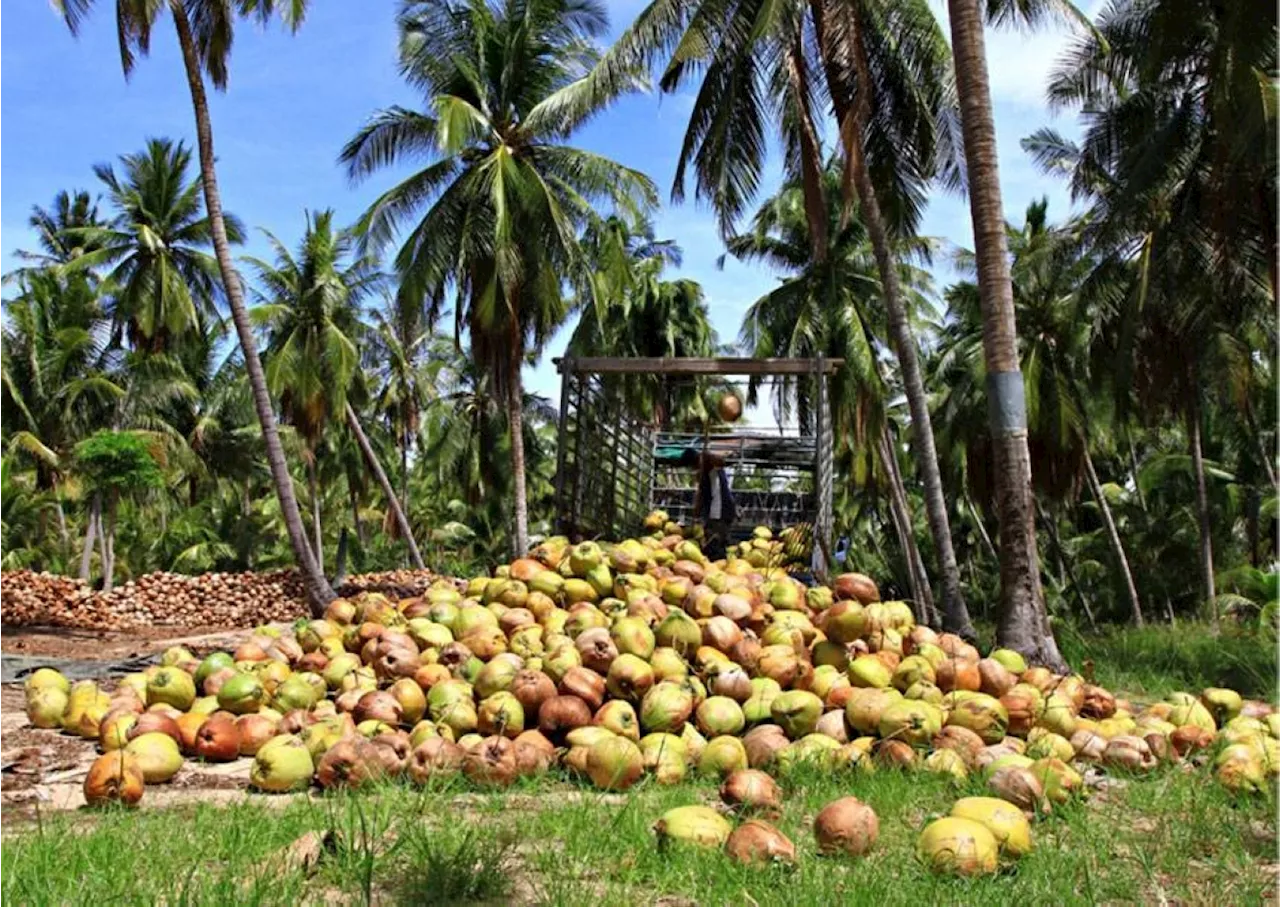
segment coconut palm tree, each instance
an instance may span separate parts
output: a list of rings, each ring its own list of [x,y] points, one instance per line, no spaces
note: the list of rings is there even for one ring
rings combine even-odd
[[[67,264],[85,253],[94,251],[94,246],[86,245],[82,235],[68,233],[72,230],[103,226],[98,210],[98,202],[85,190],[63,191],[57,193],[50,208],[34,205],[27,224],[36,232],[39,251],[19,250],[15,256],[37,267]]]
[[[896,237],[910,234],[921,213],[927,181],[939,176],[954,183],[950,58],[943,34],[927,3],[842,3],[818,1],[765,4],[680,3],[675,0],[654,0],[619,39],[590,83],[599,96],[620,90],[630,71],[661,61],[663,90],[674,91],[691,78],[701,80],[677,166],[673,197],[683,197],[686,169],[694,168],[698,196],[710,199],[727,236],[759,188],[772,124],[777,124],[787,172],[802,182],[814,247],[825,250],[826,215],[822,190],[821,103],[830,102],[845,158],[844,209],[856,198],[877,262],[893,348],[899,362],[912,419],[918,466],[925,487],[927,512],[941,567],[946,628],[972,637],[973,631],[961,590],[916,345],[906,314],[893,249]]]
[[[83,273],[66,273],[53,268],[26,269],[15,277],[18,293],[5,303],[3,338],[0,342],[0,388],[5,416],[3,432],[5,450],[12,459],[30,461],[34,468],[34,492],[52,498],[64,549],[70,545],[60,490],[75,444],[97,429],[109,426],[118,400],[125,394],[116,358],[108,346],[103,296],[110,287]],[[38,539],[44,539],[43,518]]]
[[[188,178],[190,152],[180,143],[167,139],[150,139],[144,151],[120,157],[123,174],[104,164],[94,168],[115,214],[108,225],[64,228],[62,235],[85,249],[71,264],[77,268],[109,267],[107,275],[115,287],[111,314],[117,331],[122,331],[133,348],[150,353],[167,353],[200,319],[214,316],[218,282],[217,260],[206,251],[210,245],[210,221],[203,214],[199,183]],[[243,229],[234,217],[226,215],[227,234],[230,242],[243,241]]]
[[[0,457],[0,549],[0,569],[13,570],[24,568],[66,570],[66,566],[50,562],[48,546],[42,543],[46,536],[51,501],[48,494],[37,491],[35,487],[35,476],[16,467],[10,456]]]
[[[1018,336],[1007,249],[994,120],[985,47],[984,18],[995,24],[1035,25],[1065,15],[1082,18],[1070,1],[1058,0],[948,0],[948,12],[967,183],[974,234],[975,258],[983,324],[983,351],[994,466],[996,470],[996,507],[999,524],[1000,596],[999,643],[1051,667],[1066,669],[1048,621],[1040,584],[1030,455],[1027,443],[1026,393],[1019,367]]]
[[[1117,2],[1103,11],[1093,34],[1073,47],[1051,79],[1048,96],[1053,104],[1087,111],[1085,136],[1078,148],[1050,131],[1040,131],[1029,144],[1043,164],[1065,168],[1071,174],[1073,192],[1092,201],[1097,227],[1093,241],[1119,259],[1134,262],[1132,285],[1117,318],[1118,402],[1123,410],[1134,400],[1180,416],[1186,427],[1186,440],[1195,470],[1203,595],[1206,601],[1216,601],[1210,503],[1205,477],[1203,431],[1206,407],[1205,378],[1240,364],[1231,351],[1233,337],[1256,318],[1273,319],[1277,296],[1275,82],[1267,75],[1276,69],[1277,11],[1249,4]],[[1269,475],[1275,476],[1270,457],[1263,455]]]
[[[513,530],[507,506],[514,478],[503,466],[504,457],[508,457],[511,441],[506,428],[506,408],[491,387],[492,376],[483,370],[478,360],[439,336],[433,340],[431,356],[441,364],[437,377],[437,395],[425,410],[422,459],[429,488],[435,493],[425,496],[444,503],[445,520],[465,519],[477,534],[488,555],[500,557]],[[545,399],[526,392],[523,401],[523,442],[529,452],[531,486],[542,513],[550,510],[552,489],[550,471],[556,461],[546,440],[540,437],[540,428],[554,425],[556,414]]]
[[[398,295],[383,307],[372,312],[373,326],[372,342],[368,347],[366,369],[375,376],[379,386],[372,406],[395,438],[399,452],[401,506],[407,513],[409,506],[410,450],[415,444],[421,447],[421,420],[423,411],[436,396],[435,379],[442,364],[438,357],[430,357],[433,336],[421,324],[421,306],[406,302]]]
[[[220,276],[240,344],[284,525],[313,611],[319,616],[334,595],[309,547],[277,428],[275,415],[245,304],[243,289],[233,263],[230,237],[218,188],[212,126],[204,80],[206,75],[216,89],[225,90],[228,80],[228,62],[236,23],[249,17],[265,25],[278,13],[292,30],[302,23],[307,0],[278,3],[274,0],[172,0],[141,3],[136,0],[114,0],[122,69],[127,79],[135,64],[135,54],[149,54],[153,29],[166,9],[173,20],[193,108],[206,212]],[[94,6],[94,0],[53,0],[55,6],[74,35]]]
[[[755,302],[744,317],[739,343],[754,356],[829,357],[845,360],[831,385],[831,408],[845,457],[869,456],[867,467],[850,469],[849,476],[876,485],[882,479],[889,492],[890,514],[902,548],[911,595],[924,622],[935,622],[931,587],[916,544],[906,490],[898,466],[892,420],[888,414],[888,398],[901,392],[884,368],[886,326],[879,274],[863,221],[856,213],[841,211],[841,172],[836,161],[825,170],[822,186],[828,221],[814,238],[802,181],[793,180],[760,206],[749,230],[727,239],[728,252],[741,260],[762,262],[786,274],[780,285]],[[906,262],[910,258],[929,261],[932,243],[919,238],[899,242],[898,265],[912,317],[927,308],[928,274]],[[793,405],[802,424],[810,424],[810,387],[807,382],[787,381],[775,389],[780,418],[788,418]],[[813,248],[818,237],[828,240],[825,249]]]
[[[347,231],[334,229],[332,209],[306,215],[306,225],[296,255],[268,231],[267,236],[277,256],[274,264],[248,257],[263,288],[258,294],[262,303],[252,314],[267,330],[266,376],[269,388],[280,397],[283,413],[304,443],[312,510],[316,561],[323,565],[323,540],[317,458],[319,445],[329,423],[336,420],[345,422],[385,494],[418,570],[425,568],[396,495],[363,430],[351,400],[366,395],[359,346],[368,332],[362,320],[362,300],[379,287],[384,278],[372,258],[354,255],[355,238]]]
[[[568,356],[663,357],[703,357],[715,355],[718,346],[701,285],[691,279],[665,279],[666,266],[680,264],[683,252],[673,240],[656,240],[652,223],[645,219],[633,223],[615,215],[586,229],[582,244],[591,268],[586,276],[588,285],[580,290],[581,315],[566,348]],[[617,394],[627,412],[640,421],[655,424],[701,423],[708,415],[702,382],[672,383],[652,375],[605,376],[606,391]],[[608,306],[597,306],[594,300],[608,300]]]
[[[375,249],[413,222],[394,261],[406,294],[426,301],[434,319],[450,290],[454,292],[455,337],[468,330],[471,352],[493,377],[492,388],[506,405],[511,443],[515,547],[523,552],[528,541],[521,372],[529,353],[536,353],[570,312],[563,287],[583,266],[578,232],[597,215],[593,205],[604,202],[633,216],[656,203],[655,192],[646,176],[600,156],[565,144],[574,131],[608,102],[580,103],[580,78],[598,58],[592,42],[608,27],[604,7],[594,0],[505,0],[501,2],[405,2],[398,18],[401,72],[425,100],[421,112],[396,106],[379,112],[344,147],[341,158],[354,180],[407,159],[426,159],[427,165],[375,200],[359,226]]]
[[[1022,226],[1007,225],[1022,370],[1027,391],[1028,439],[1034,487],[1040,498],[1059,505],[1074,499],[1081,485],[1086,485],[1103,520],[1114,561],[1122,578],[1135,625],[1143,625],[1141,605],[1132,571],[1090,450],[1106,431],[1094,415],[1090,392],[1105,390],[1104,376],[1093,371],[1105,318],[1105,304],[1127,275],[1109,262],[1095,261],[1084,238],[1086,219],[1055,228],[1047,220],[1047,201],[1031,202]],[[982,353],[982,323],[979,290],[973,282],[962,282],[947,290],[951,313],[934,366],[945,445],[962,449],[969,464],[968,476],[980,500],[990,503],[994,494],[990,429],[982,418],[985,363]],[[956,259],[963,271],[973,274],[974,257],[965,251]],[[1050,535],[1056,535],[1056,524],[1050,519]]]

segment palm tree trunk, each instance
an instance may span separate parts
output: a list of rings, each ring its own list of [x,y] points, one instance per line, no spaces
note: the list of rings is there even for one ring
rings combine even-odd
[[[1262,439],[1262,433],[1258,425],[1251,406],[1246,402],[1244,413],[1249,436],[1255,447],[1269,482],[1273,490],[1280,488],[1280,483],[1272,459],[1272,453],[1268,451]]]
[[[912,595],[918,604],[922,622],[936,627],[938,619],[927,574],[915,540],[905,488],[897,463],[887,425],[882,428],[879,448],[880,456],[889,479],[891,513],[908,566]]]
[[[983,343],[991,418],[1000,542],[1001,610],[997,639],[1000,645],[1016,650],[1032,661],[1059,670],[1067,669],[1052,634],[1040,584],[1023,383],[1018,359],[1016,327],[1009,268],[982,18],[978,0],[949,0],[949,17],[963,135],[983,323]]]
[[[349,481],[348,486],[349,498],[352,510],[353,525],[357,540],[363,545],[365,541],[363,526],[360,514],[360,505],[358,491],[355,485]]]
[[[980,541],[990,557],[998,563],[999,556],[984,522],[983,517],[966,490],[964,494],[964,499],[974,520]]]
[[[882,293],[890,323],[891,340],[901,368],[917,442],[916,450],[924,486],[926,515],[938,554],[943,583],[943,627],[970,640],[976,637],[961,591],[959,571],[952,543],[929,413],[914,342],[903,306],[897,266],[866,164],[861,143],[871,114],[869,91],[859,92],[852,107],[839,90],[834,63],[835,50],[826,43],[825,9],[820,0],[810,0],[810,10],[846,157],[882,283]],[[858,35],[854,57],[860,86],[874,85],[869,76],[865,52]]]
[[[98,540],[100,567],[103,583],[103,591],[110,591],[112,580],[111,553],[109,548],[107,527],[100,509],[98,523]]]
[[[95,493],[86,528],[84,541],[81,553],[79,573],[80,580],[87,583],[90,578],[91,562],[94,543],[100,517],[101,501],[100,495]]]
[[[1201,440],[1201,428],[1198,402],[1193,399],[1186,412],[1187,436],[1193,467],[1196,490],[1196,506],[1199,526],[1200,544],[1200,555],[1204,595],[1207,603],[1212,606],[1212,619],[1215,629],[1219,622],[1219,615],[1215,583],[1211,531],[1211,517],[1209,509]]]
[[[514,500],[514,553],[516,557],[524,556],[528,549],[528,512],[525,467],[525,456],[523,430],[523,389],[522,372],[523,356],[518,332],[512,332],[517,334],[511,345],[509,386],[507,395],[508,425],[510,435]]]
[[[864,221],[879,271],[892,343],[900,366],[912,421],[918,465],[924,489],[926,513],[937,551],[942,579],[943,629],[969,639],[977,638],[962,595],[958,564],[954,553],[928,405],[914,337],[908,322],[899,282],[898,265],[892,253],[891,242],[865,161],[862,143],[871,115],[869,92],[859,90],[852,110],[846,110],[841,119],[841,136]],[[861,46],[854,54],[860,87],[872,85]]]
[[[305,530],[277,429],[276,421],[261,362],[244,302],[242,285],[233,265],[217,183],[211,121],[199,57],[182,0],[167,0],[174,21],[193,105],[204,195],[216,258],[242,351],[266,450],[267,458],[290,542],[313,614],[318,618],[329,601],[336,597],[307,544]]]
[[[103,592],[112,592],[114,581],[114,568],[115,564],[114,537],[118,512],[118,493],[114,492],[109,496],[105,528],[100,535],[103,543]]]
[[[349,535],[346,528],[341,526],[335,559],[335,572],[333,577],[332,584],[335,588],[340,588],[346,577],[346,570],[349,541]]]
[[[1244,505],[1245,517],[1245,533],[1248,550],[1248,560],[1251,566],[1257,568],[1260,564],[1258,552],[1260,537],[1260,497],[1257,489],[1253,487],[1246,488]]]
[[[401,495],[400,499],[402,508],[407,512],[409,505],[409,481],[408,460],[409,438],[402,436],[401,441],[400,460],[401,458]]]
[[[1145,514],[1148,510],[1146,501],[1139,482],[1139,462],[1133,440],[1132,432],[1126,428],[1127,445],[1130,461],[1130,465],[1136,496],[1141,509]]]
[[[822,185],[822,173],[821,144],[806,101],[809,94],[807,66],[802,39],[799,31],[787,53],[787,74],[799,119],[798,127],[802,185],[807,222],[812,243],[812,251],[815,262],[822,263],[828,251],[827,214]]]
[[[63,506],[58,486],[55,480],[52,486],[52,490],[54,497],[55,509],[59,530],[64,560],[66,558],[70,548],[70,538],[68,530]]]
[[[1075,592],[1078,601],[1088,621],[1091,628],[1096,628],[1095,616],[1079,583],[1073,566],[1065,551],[1062,541],[1056,518],[1037,503],[1037,507],[1041,520],[1048,530],[1054,555],[1058,565],[1059,576],[1065,578]]]
[[[369,467],[373,472],[386,497],[395,519],[408,548],[413,566],[420,571],[426,569],[405,512],[402,508],[392,485],[375,454],[354,410],[348,402],[346,409],[346,417],[347,423],[353,433]]]
[[[318,485],[318,467],[313,450],[310,456],[307,466],[308,486],[312,509],[313,555],[318,568],[323,572],[323,537],[321,503]]]
[[[1091,493],[1098,504],[1112,549],[1121,571],[1130,601],[1135,626],[1144,627],[1144,621],[1140,600],[1133,576],[1124,547],[1116,526],[1111,509],[1103,491],[1090,455],[1086,447],[1084,458],[1087,478]]]

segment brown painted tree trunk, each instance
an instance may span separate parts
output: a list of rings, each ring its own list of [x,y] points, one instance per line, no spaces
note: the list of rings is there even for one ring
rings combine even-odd
[[[216,258],[244,359],[257,414],[261,427],[269,466],[289,539],[312,612],[317,618],[323,614],[324,606],[336,596],[309,548],[302,518],[294,492],[261,362],[244,302],[242,286],[233,264],[217,182],[211,122],[199,57],[184,4],[179,0],[167,0],[174,20],[193,106],[204,196]]]
[[[1193,400],[1186,413],[1187,438],[1193,467],[1196,495],[1196,506],[1199,528],[1199,542],[1203,589],[1206,603],[1210,605],[1213,625],[1217,628],[1220,618],[1216,592],[1211,532],[1211,516],[1209,508],[1201,439],[1201,422],[1198,402]]]
[[[862,143],[872,115],[871,80],[859,34],[853,55],[859,85],[868,90],[859,90],[851,105],[838,89],[838,80],[833,78],[835,49],[826,41],[823,3],[814,0],[810,3],[818,44],[827,67],[827,77],[848,167],[877,264],[892,343],[900,367],[911,416],[918,467],[923,484],[926,513],[938,557],[942,583],[943,628],[967,639],[977,638],[962,593],[958,565],[954,553],[928,405],[915,342],[907,318],[900,285],[898,267],[866,163]]]
[[[101,503],[100,495],[95,493],[91,507],[82,548],[79,569],[79,579],[88,584],[90,577],[92,554],[100,517]]]
[[[513,536],[514,555],[521,558],[528,550],[528,514],[523,427],[523,386],[522,375],[523,353],[517,335],[511,345],[511,371],[507,395],[508,427],[510,434],[513,481]]]
[[[1144,620],[1139,596],[1127,556],[1108,502],[1102,488],[1089,452],[1086,447],[1084,458],[1087,478],[1091,493],[1099,507],[1111,547],[1125,582],[1135,626],[1144,627]]]
[[[368,439],[353,408],[348,402],[346,409],[346,421],[356,439],[367,463],[383,491],[401,534],[409,550],[411,560],[415,568],[419,570],[426,569],[407,517],[401,506],[394,489]]]
[[[999,644],[1018,651],[1031,661],[1060,670],[1067,668],[1052,634],[1040,584],[1023,383],[1019,364],[1016,329],[997,158],[996,140],[985,52],[982,16],[978,0],[949,0],[949,19],[961,115],[983,324],[983,343],[991,417],[1000,541],[1001,611],[997,636]]]
[[[312,511],[312,551],[318,568],[323,572],[323,532],[320,495],[318,485],[318,465],[313,451],[311,453],[307,466],[308,487]]]

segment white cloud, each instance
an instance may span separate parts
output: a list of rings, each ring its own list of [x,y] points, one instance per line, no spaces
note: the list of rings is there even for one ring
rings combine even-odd
[[[1077,23],[1064,22],[1034,32],[986,29],[985,36],[990,85],[993,102],[1014,103],[1025,106],[1043,107],[1048,78],[1080,27]],[[930,4],[949,36],[949,26],[945,0],[930,0]],[[1083,12],[1092,18],[1102,6],[1102,0],[1079,4]]]

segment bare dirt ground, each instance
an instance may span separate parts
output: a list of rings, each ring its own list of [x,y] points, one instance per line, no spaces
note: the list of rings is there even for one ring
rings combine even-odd
[[[0,634],[0,653],[40,657],[104,660],[122,660],[160,652],[172,645],[190,645],[190,641],[210,636],[217,637],[247,635],[248,631],[233,627],[215,626],[193,628],[160,626],[117,631],[101,631],[54,627],[5,627]]]
[[[24,693],[20,682],[0,685],[0,801],[6,831],[35,817],[37,811],[78,809],[84,805],[82,782],[97,753],[96,741],[32,727],[26,718]],[[123,661],[157,656],[170,646],[183,645],[198,655],[216,649],[233,648],[250,633],[249,629],[156,627],[122,632],[100,632],[59,628],[6,628],[0,638],[6,660],[72,659],[86,675],[100,678],[104,689],[112,689],[116,681],[107,678],[112,668]],[[248,798],[247,781],[252,759],[243,758],[218,766],[189,760],[169,784],[149,788],[143,805],[152,809],[197,803],[232,802]],[[288,803],[291,798],[255,796],[255,800],[271,805]]]

